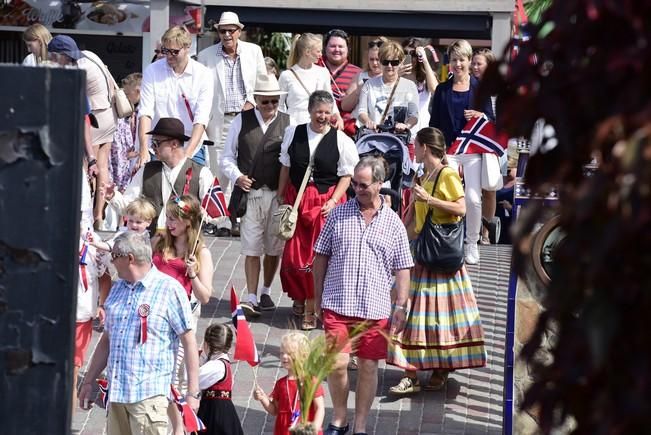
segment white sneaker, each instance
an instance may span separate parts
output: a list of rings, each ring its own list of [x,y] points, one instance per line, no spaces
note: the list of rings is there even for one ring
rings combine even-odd
[[[474,265],[479,263],[480,256],[479,255],[478,245],[475,242],[470,244],[465,244],[464,249],[465,263],[467,264]]]

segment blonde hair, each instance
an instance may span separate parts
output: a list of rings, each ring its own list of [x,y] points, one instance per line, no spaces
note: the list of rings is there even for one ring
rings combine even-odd
[[[36,59],[36,63],[40,63],[48,60],[48,54],[47,47],[49,43],[52,39],[52,35],[46,27],[39,23],[36,23],[29,26],[23,33],[23,41],[28,42],[35,41],[39,41],[41,46],[39,54],[33,54]]]
[[[379,56],[381,61],[388,60],[394,60],[396,59],[402,62],[404,60],[405,56],[403,48],[397,43],[394,41],[390,40],[383,43],[379,51]]]
[[[183,47],[190,47],[192,43],[190,33],[182,26],[173,26],[166,31],[163,35],[161,39],[162,44],[174,42]]]
[[[472,60],[473,52],[472,48],[469,42],[465,40],[461,39],[454,42],[448,47],[447,52],[449,58],[451,59],[454,54],[458,57],[464,57],[468,59],[468,60]]]
[[[181,197],[168,200],[165,209],[166,216],[171,216],[181,220],[187,225],[186,231],[188,251],[181,253],[176,252],[174,236],[171,235],[169,231],[163,231],[158,239],[154,248],[154,252],[162,252],[164,260],[168,261],[173,258],[178,258],[182,255],[186,259],[189,257],[191,249],[197,244],[199,251],[204,245],[203,238],[199,227],[201,222],[201,207],[197,198],[192,195],[182,195]],[[199,258],[197,255],[197,265],[200,270]]]
[[[292,46],[287,62],[287,67],[289,68],[296,64],[304,54],[308,50],[315,45],[322,45],[322,40],[320,36],[315,34],[309,33],[295,35],[292,42]]]
[[[128,75],[122,79],[121,84],[123,88],[128,87],[136,87],[141,85],[142,79],[142,73],[136,72]]]
[[[296,355],[300,358],[306,357],[309,352],[309,341],[306,335],[302,333],[298,332],[290,332],[281,337],[281,350],[283,350],[293,359]]]
[[[151,222],[156,216],[156,212],[154,207],[150,201],[141,197],[137,198],[128,204],[125,210],[126,215],[133,216],[139,218],[143,220],[147,220]]]

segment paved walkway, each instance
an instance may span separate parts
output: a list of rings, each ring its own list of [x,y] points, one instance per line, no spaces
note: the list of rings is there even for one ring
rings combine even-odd
[[[401,380],[401,370],[380,363],[378,391],[371,411],[368,428],[369,433],[378,435],[443,434],[484,434],[497,435],[502,433],[503,362],[506,318],[506,306],[511,246],[481,246],[481,264],[468,267],[479,306],[485,332],[489,364],[485,368],[459,371],[451,374],[446,389],[439,392],[425,392],[408,398],[394,399],[387,396],[388,388]],[[243,258],[240,254],[240,239],[226,239],[208,238],[207,242],[215,261],[214,294],[209,304],[203,307],[198,330],[200,339],[209,323],[230,321],[230,288],[231,282],[242,297],[245,286]],[[279,363],[278,354],[280,337],[292,325],[291,302],[281,291],[278,277],[272,287],[272,296],[278,308],[251,322],[251,327],[262,361],[257,372],[257,382],[269,394],[276,379],[284,375]],[[247,363],[236,363],[234,367],[235,385],[233,398],[246,434],[272,434],[274,421],[252,397],[255,372]],[[77,410],[73,419],[73,433],[92,435],[105,433],[105,410],[95,407],[89,412]],[[326,425],[330,418],[331,402],[325,385],[326,395]],[[94,350],[99,335],[95,333],[89,350]],[[354,409],[354,394],[350,394],[349,409]],[[351,371],[351,386],[355,386],[355,372]]]

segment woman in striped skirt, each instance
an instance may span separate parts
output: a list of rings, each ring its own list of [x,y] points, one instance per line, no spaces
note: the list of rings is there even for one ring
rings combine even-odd
[[[469,276],[464,265],[454,273],[433,272],[416,262],[411,279],[411,291],[406,326],[402,332],[393,336],[386,362],[402,368],[406,371],[400,382],[389,390],[391,394],[402,395],[418,392],[421,388],[417,375],[418,370],[432,371],[431,377],[423,389],[438,390],[444,387],[450,370],[484,366],[486,361],[483,333],[476,301]],[[423,163],[425,171],[422,186],[416,185],[412,193],[415,203],[407,212],[406,221],[411,238],[415,239],[422,228],[430,210],[433,223],[456,223],[465,213],[464,190],[458,173],[444,165],[445,145],[442,133],[437,129],[429,127],[419,130],[415,140],[415,152],[417,161]]]

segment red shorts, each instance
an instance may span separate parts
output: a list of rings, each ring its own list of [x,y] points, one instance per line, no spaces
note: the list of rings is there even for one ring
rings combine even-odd
[[[387,340],[388,332],[389,319],[375,320],[368,320],[360,318],[344,316],[330,310],[325,309],[322,314],[323,323],[326,334],[342,341],[347,340],[350,329],[351,330],[360,323],[365,321],[369,323],[369,328],[359,338],[355,346],[355,354],[360,358],[371,360],[377,360],[386,359],[388,342]],[[343,353],[351,353],[352,349],[349,342],[342,350]]]
[[[75,341],[75,348],[74,363],[75,367],[81,367],[84,362],[85,353],[89,345],[92,335],[92,319],[86,322],[76,322]]]

